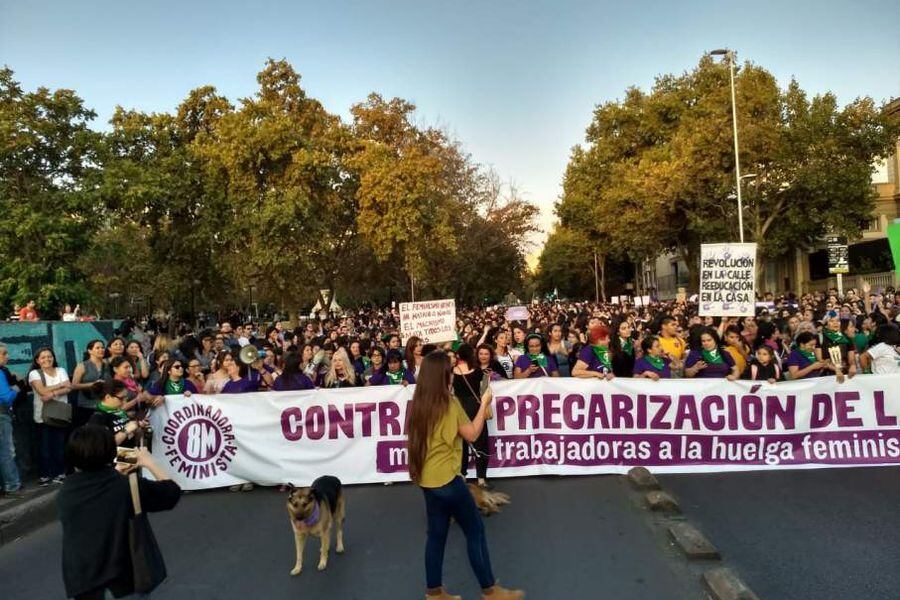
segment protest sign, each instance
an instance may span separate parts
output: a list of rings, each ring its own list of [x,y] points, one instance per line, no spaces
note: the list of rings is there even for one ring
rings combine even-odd
[[[847,237],[837,236],[826,236],[829,267],[829,274],[845,274],[849,273],[849,255],[847,241]]]
[[[756,243],[727,243],[725,244],[702,244],[701,249],[699,311],[699,316],[754,316],[756,263]]]
[[[415,336],[421,338],[424,343],[439,343],[457,340],[455,300],[442,300],[405,303],[400,303],[400,334],[403,345],[407,342],[410,337]]]
[[[896,391],[896,377],[888,375],[859,375],[839,385],[833,377],[775,383],[713,379],[654,380],[617,378],[607,382],[564,378],[537,378],[493,383],[495,418],[489,422],[490,473],[495,477],[621,473],[640,465],[657,472],[678,473],[900,464],[900,395]],[[171,396],[150,415],[154,432],[153,455],[184,489],[205,489],[244,483],[306,485],[325,472],[349,484],[408,480],[405,419],[415,386],[378,386],[374,387],[225,395]]]
[[[515,321],[528,321],[530,314],[527,306],[514,306],[508,308],[505,314],[506,320],[510,322]]]

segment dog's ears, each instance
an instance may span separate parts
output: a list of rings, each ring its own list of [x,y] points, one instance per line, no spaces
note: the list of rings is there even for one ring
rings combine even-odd
[[[288,486],[288,493],[291,494],[294,492],[296,488],[295,487],[292,483],[289,483]]]

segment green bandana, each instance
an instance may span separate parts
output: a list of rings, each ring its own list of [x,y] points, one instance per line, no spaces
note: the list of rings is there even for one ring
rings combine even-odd
[[[810,363],[815,363],[817,360],[815,354],[811,352],[798,348],[797,350],[799,354],[806,358]]]
[[[608,370],[612,370],[611,360],[609,355],[609,351],[607,347],[597,346],[592,346],[592,349],[595,355],[604,367]]]
[[[386,371],[386,375],[389,380],[391,385],[396,385],[400,384],[404,379],[405,374],[405,370],[401,369],[399,372]]]
[[[833,343],[839,345],[844,345],[850,343],[847,337],[840,332],[836,332],[826,329],[824,332],[825,337],[829,339]]]
[[[708,364],[723,364],[724,360],[721,354],[718,349],[712,351],[708,351],[704,349],[702,351],[703,360]]]
[[[524,343],[520,344],[516,344],[512,346],[514,350],[515,349],[522,353],[525,353],[525,347]]]
[[[665,363],[663,357],[656,357],[648,354],[645,357],[648,363],[652,365],[656,370],[663,370]]]
[[[548,366],[548,361],[546,356],[541,353],[537,354],[530,354],[526,354],[532,362],[537,362],[539,366],[546,370]]]
[[[128,419],[128,417],[124,410],[121,409],[111,408],[101,403],[98,403],[97,410],[109,414],[113,415],[120,419]]]
[[[362,363],[363,361],[364,368],[368,369],[371,365],[371,361],[368,357],[364,356],[362,358]]]
[[[633,342],[631,338],[624,339],[620,338],[622,351],[632,357],[634,354]]]
[[[175,395],[182,394],[185,388],[185,384],[184,379],[180,379],[178,382],[175,382],[170,379],[168,379],[165,384],[165,395]]]

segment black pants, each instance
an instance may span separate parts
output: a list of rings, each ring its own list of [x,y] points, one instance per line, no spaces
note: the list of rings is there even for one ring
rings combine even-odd
[[[469,466],[470,456],[475,453],[476,476],[480,479],[486,479],[489,459],[488,450],[488,435],[486,424],[481,433],[474,443],[470,445],[475,448],[473,450],[468,442],[463,441],[462,466],[461,472],[466,479]]]
[[[489,459],[488,450],[488,434],[486,423],[480,435],[471,445],[467,442],[463,440],[463,447],[461,473],[465,479],[467,476],[471,454],[475,456],[476,474],[478,479],[486,479]],[[468,397],[463,397],[459,400],[470,419],[474,419],[480,408],[480,400]]]

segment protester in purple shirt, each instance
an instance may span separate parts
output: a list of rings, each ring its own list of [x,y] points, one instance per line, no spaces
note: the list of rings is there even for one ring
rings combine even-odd
[[[514,362],[514,375],[515,379],[542,377],[548,376],[559,377],[558,365],[554,357],[550,354],[542,337],[537,334],[530,334],[525,339],[526,352]]]
[[[226,363],[226,371],[229,377],[229,381],[225,383],[221,393],[230,394],[255,392],[259,390],[260,378],[250,378],[247,366],[240,362],[233,360]],[[263,377],[268,377],[268,373],[263,374],[261,363],[258,369]]]
[[[291,350],[284,354],[284,368],[282,374],[275,381],[272,389],[275,391],[295,391],[311,389],[315,388],[313,381],[301,371],[301,356],[300,352]]]
[[[671,362],[669,358],[665,357],[659,342],[658,337],[651,335],[644,339],[641,344],[643,356],[635,361],[633,373],[635,377],[641,377],[653,380],[667,379],[672,377],[671,366]]]
[[[184,376],[184,371],[183,362],[178,359],[169,359],[163,367],[163,376],[149,388],[148,393],[153,396],[180,395],[189,396],[198,392],[196,386]]]
[[[373,373],[369,381],[369,385],[375,386],[388,385],[404,385],[415,384],[415,378],[413,374],[410,370],[403,367],[403,359],[401,353],[397,350],[388,350],[386,358],[386,366]]]
[[[715,329],[711,327],[703,327],[699,334],[699,346],[691,350],[685,362],[685,376],[701,378],[725,378],[731,382],[741,377],[737,366],[729,353],[725,350]]]
[[[604,325],[594,325],[588,331],[588,343],[579,351],[577,360],[572,370],[572,377],[589,378],[613,379],[612,353],[610,349],[610,329]]]
[[[795,347],[790,353],[785,363],[791,380],[819,377],[826,375],[825,370],[829,365],[829,361],[819,360],[815,352],[817,337],[811,332],[805,331],[798,334],[795,340]]]

